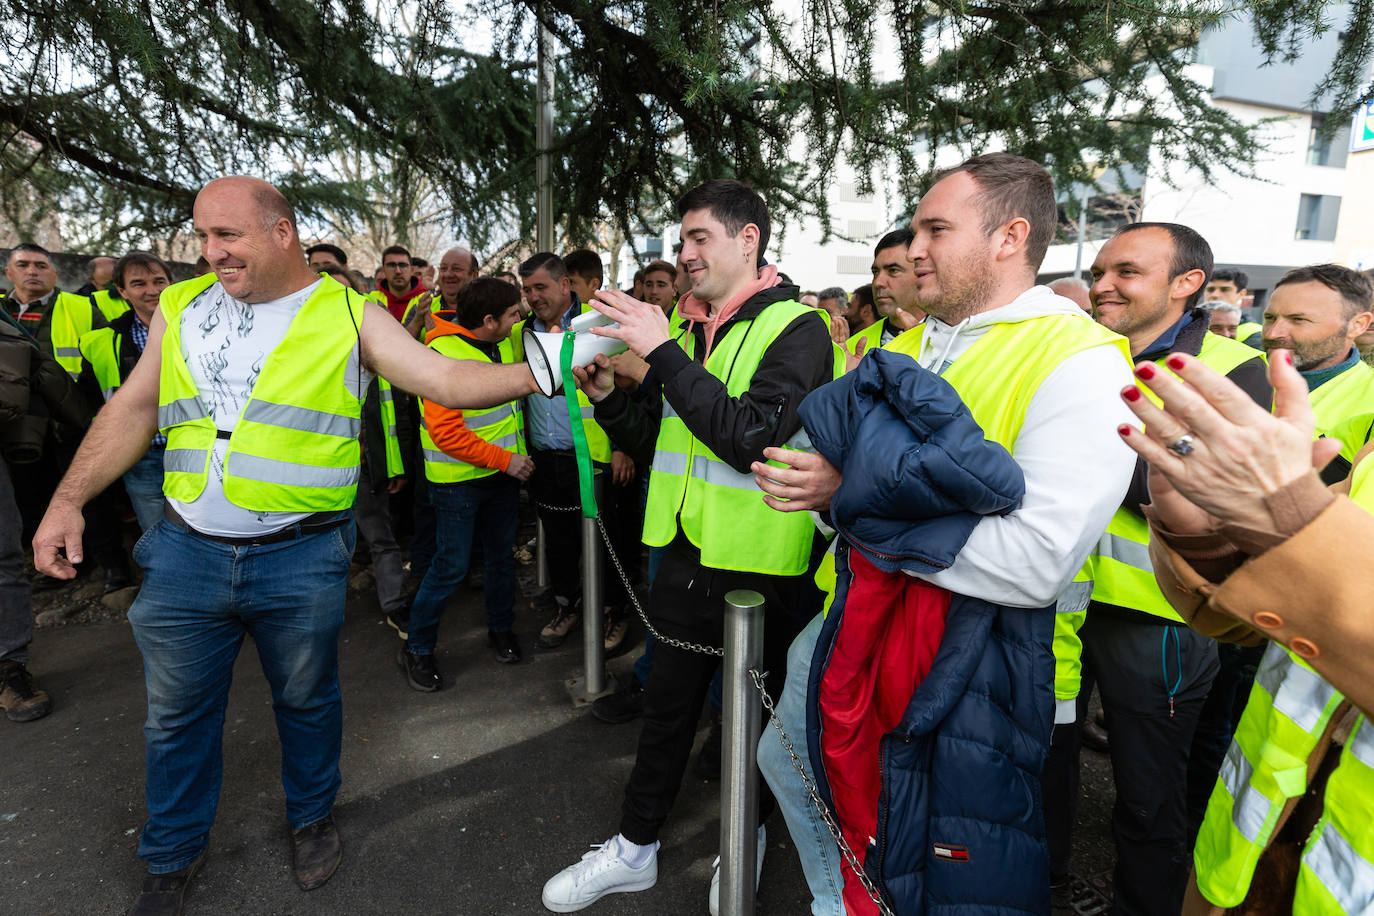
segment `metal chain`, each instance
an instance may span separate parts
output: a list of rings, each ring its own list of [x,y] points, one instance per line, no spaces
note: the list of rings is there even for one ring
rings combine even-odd
[[[821,818],[842,855],[883,916],[896,916],[852,850],[819,793],[814,781],[808,774],[790,738],[783,728],[776,713],[774,702],[763,683],[765,674],[752,667],[747,670],[769,716],[769,722],[776,731],[782,746],[790,756],[793,767],[801,780],[813,807]],[[655,639],[675,648],[724,659],[724,647],[711,647],[665,636],[652,625],[611,542],[602,517],[598,515],[596,522],[607,552],[642,623]],[[538,507],[549,511],[568,512],[581,512],[581,506],[551,506],[535,501]]]

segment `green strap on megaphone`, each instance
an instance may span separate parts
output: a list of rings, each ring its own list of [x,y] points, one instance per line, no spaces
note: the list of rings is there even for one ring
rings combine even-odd
[[[594,519],[599,515],[593,485],[593,468],[588,444],[582,422],[581,409],[576,396],[576,381],[572,373],[572,360],[576,335],[572,330],[565,331],[560,352],[560,364],[565,400],[568,411],[578,472],[579,487],[584,518]]]

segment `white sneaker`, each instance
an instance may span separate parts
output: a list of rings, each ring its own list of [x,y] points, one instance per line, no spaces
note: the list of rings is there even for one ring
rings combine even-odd
[[[657,880],[657,841],[647,862],[639,868],[631,868],[620,856],[622,839],[617,835],[584,855],[580,861],[564,869],[547,881],[542,892],[542,904],[550,911],[562,913],[579,911],[609,893],[642,891],[653,887]]]
[[[720,858],[718,855],[713,862],[714,871],[710,886],[708,904],[710,916],[719,916],[720,878]],[[760,879],[763,861],[766,849],[766,829],[764,825],[760,825],[757,832],[756,871],[756,878],[755,887],[756,893]]]

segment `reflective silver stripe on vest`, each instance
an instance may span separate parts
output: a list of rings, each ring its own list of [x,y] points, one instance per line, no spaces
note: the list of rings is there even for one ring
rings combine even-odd
[[[179,399],[159,406],[158,411],[158,424],[160,428],[168,428],[179,424],[209,417],[208,413],[197,396]]]
[[[55,356],[59,359],[66,358],[81,358],[81,352],[79,348],[75,347],[54,347]]]
[[[1255,678],[1273,698],[1273,707],[1285,715],[1304,731],[1311,732],[1316,729],[1326,706],[1337,691],[1313,671],[1297,663],[1280,646],[1272,645]]]
[[[426,460],[437,463],[446,463],[466,465],[470,463],[454,457],[438,449],[423,449]],[[510,450],[517,444],[519,436],[517,432],[513,432],[496,440],[484,440],[493,445]]]
[[[594,420],[594,416],[595,410],[593,405],[589,405],[581,408],[580,416],[585,421],[590,420]]]
[[[1219,777],[1233,799],[1232,820],[1237,830],[1250,842],[1258,844],[1271,806],[1270,801],[1250,784],[1253,768],[1237,742],[1233,741],[1228,750],[1219,773]]]
[[[358,467],[338,468],[319,467],[235,452],[230,452],[225,475],[277,485],[321,488],[348,487],[356,485],[359,471]]]
[[[104,400],[107,401],[109,400],[116,389],[114,388],[102,388],[102,395]]]
[[[201,474],[206,472],[207,451],[194,449],[167,449],[164,454],[164,471]]]
[[[1365,861],[1329,820],[1319,836],[1302,856],[1302,862],[1317,878],[1346,914],[1366,914],[1374,907],[1374,866]]]
[[[1367,718],[1362,717],[1359,722],[1349,742],[1351,754],[1364,765],[1374,771],[1374,727]]]
[[[662,409],[661,416],[663,419],[670,418],[676,418],[679,416],[675,410],[665,397],[662,400]]]
[[[1098,556],[1115,560],[1136,569],[1153,573],[1153,569],[1149,556],[1147,545],[1138,543],[1120,535],[1105,533],[1098,543]]]
[[[424,458],[428,462],[435,463],[458,464],[465,464],[467,463],[436,449],[423,449]]]
[[[656,451],[651,464],[651,471],[667,474],[685,475],[687,466],[687,456],[681,453]]]
[[[1089,603],[1094,583],[1090,581],[1077,581],[1069,584],[1059,596],[1056,603],[1056,613],[1067,614],[1077,613],[1085,610]]]
[[[463,411],[463,422],[470,429],[491,425],[514,415],[511,405],[507,404],[500,407],[480,412]]]
[[[396,425],[392,424],[388,425],[386,433],[389,437],[393,438],[397,437],[397,430]]]
[[[760,492],[752,472],[740,473],[725,463],[702,455],[694,456],[691,476],[702,480],[707,484],[734,489],[749,490]]]
[[[393,401],[393,391],[389,386],[384,387],[379,386],[381,400],[386,401]]]
[[[250,400],[243,413],[243,420],[272,426],[346,438],[356,438],[361,427],[360,419],[297,406],[277,404],[260,400]]]

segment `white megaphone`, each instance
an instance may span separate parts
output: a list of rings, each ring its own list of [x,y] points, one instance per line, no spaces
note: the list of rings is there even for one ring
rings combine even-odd
[[[565,332],[537,332],[528,324],[522,333],[525,358],[542,393],[551,398],[562,386],[560,359]],[[627,345],[617,339],[593,334],[590,329],[599,326],[618,326],[613,320],[596,311],[589,311],[572,320],[568,329],[575,334],[572,366],[586,366],[597,354],[614,355],[627,349]]]

